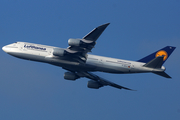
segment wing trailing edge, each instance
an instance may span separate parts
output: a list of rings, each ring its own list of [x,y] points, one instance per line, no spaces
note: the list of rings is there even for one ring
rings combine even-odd
[[[80,72],[77,74],[80,74],[81,78],[82,76],[90,79],[94,81],[99,84],[99,87],[98,88],[105,86],[109,86],[114,87],[120,89],[124,89],[134,91],[136,91],[129,88],[124,87],[109,81],[104,79],[105,78],[102,78],[92,73],[88,72]]]

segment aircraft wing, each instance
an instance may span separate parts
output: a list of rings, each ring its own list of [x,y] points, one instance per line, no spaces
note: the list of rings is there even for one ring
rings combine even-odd
[[[91,32],[86,35],[81,39],[69,39],[68,42],[69,46],[66,50],[67,54],[68,52],[70,56],[76,60],[80,62],[85,62],[87,58],[87,53],[92,51],[92,47],[93,49],[96,43],[96,41],[102,33],[110,23],[106,23],[108,24],[104,24],[96,28],[94,28]]]
[[[79,76],[84,77],[91,79],[88,83],[88,87],[90,88],[94,88],[97,89],[104,86],[110,86],[120,89],[133,90],[128,88],[127,88],[114,83],[104,79],[105,78],[102,78],[92,73],[88,72],[82,72],[78,73]],[[92,83],[94,84],[91,84]]]
[[[89,33],[85,36],[82,38],[90,41],[96,41],[102,33],[110,23],[105,23],[107,24],[104,24],[96,28],[95,28]]]

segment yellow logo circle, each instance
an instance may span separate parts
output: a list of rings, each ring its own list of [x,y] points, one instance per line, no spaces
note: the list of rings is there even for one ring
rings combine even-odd
[[[162,56],[164,56],[163,61],[165,61],[167,59],[168,55],[166,51],[162,50],[157,52],[155,57]]]

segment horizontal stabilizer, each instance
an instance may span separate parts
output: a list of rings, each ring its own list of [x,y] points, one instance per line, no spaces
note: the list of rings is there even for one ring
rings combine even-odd
[[[144,65],[144,67],[157,68],[161,68],[162,64],[163,64],[163,60],[164,56],[159,56],[155,58],[149,62]]]
[[[155,74],[162,76],[162,77],[171,78],[167,73],[163,72],[152,72]]]

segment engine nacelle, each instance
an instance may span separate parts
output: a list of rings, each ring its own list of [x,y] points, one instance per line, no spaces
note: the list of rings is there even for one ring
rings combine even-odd
[[[80,39],[74,39],[70,38],[68,41],[69,46],[81,46],[83,43],[84,42]]]
[[[82,47],[86,47],[90,45],[93,46],[97,43],[96,42],[88,40],[82,39],[76,39],[70,38],[68,41],[69,46],[74,46],[78,47],[76,46],[80,47],[78,46]]]
[[[89,88],[98,89],[101,87],[103,87],[103,85],[98,82],[97,82],[93,80],[89,80],[91,81],[88,81],[87,87]]]
[[[66,53],[66,51],[64,49],[60,48],[54,48],[53,51],[53,55],[57,56],[61,56],[60,57],[65,55]]]
[[[64,79],[69,80],[73,80],[73,81],[79,78],[79,76],[74,73],[70,72],[65,72],[64,75]]]

